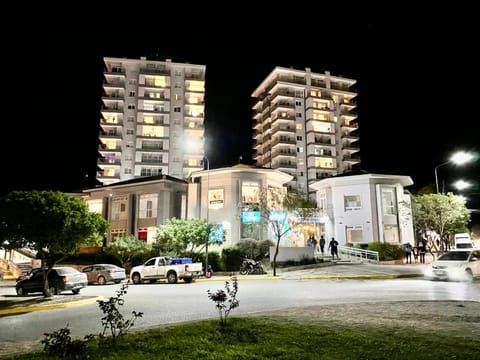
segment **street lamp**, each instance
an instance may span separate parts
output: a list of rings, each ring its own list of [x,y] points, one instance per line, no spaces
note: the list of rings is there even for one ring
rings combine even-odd
[[[462,165],[470,161],[474,158],[473,154],[462,151],[459,151],[452,155],[451,158],[447,161],[436,166],[434,170],[435,172],[435,177],[436,191],[437,195],[439,193],[438,176],[437,170],[440,167],[450,163],[453,163],[457,165]]]
[[[205,245],[205,275],[208,271],[208,253],[209,231],[210,227],[209,226],[209,172],[210,168],[208,156],[204,156],[204,161],[206,161],[207,165],[207,179],[206,200],[206,213],[207,233]]]

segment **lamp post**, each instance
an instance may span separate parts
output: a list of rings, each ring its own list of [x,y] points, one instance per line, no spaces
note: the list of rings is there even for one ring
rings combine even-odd
[[[438,168],[442,166],[446,165],[450,163],[453,163],[457,165],[462,165],[472,160],[473,160],[474,156],[470,153],[465,152],[463,151],[459,151],[452,155],[449,160],[436,166],[434,170],[435,174],[435,179],[436,191],[437,195],[439,193],[438,174]]]
[[[210,227],[209,226],[209,171],[210,169],[209,160],[205,155],[204,158],[205,162],[206,160],[207,166],[207,179],[206,200],[206,213],[207,233],[205,245],[205,275],[207,274],[208,270],[208,253],[209,231]]]

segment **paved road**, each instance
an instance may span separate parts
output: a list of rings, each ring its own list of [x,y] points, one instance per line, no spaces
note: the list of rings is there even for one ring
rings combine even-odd
[[[284,269],[277,269],[277,274],[274,278],[272,270],[263,275],[236,275],[239,282],[246,280],[301,280],[356,279],[360,280],[369,279],[387,279],[413,277],[417,277],[422,276],[427,265],[420,264],[406,265],[362,264],[340,264],[327,263]],[[84,296],[81,291],[80,296],[72,296],[58,295],[46,301],[41,294],[34,294],[24,297],[15,296],[14,281],[0,281],[0,316],[17,314],[39,310],[70,307],[71,306],[95,303],[99,297],[95,296]],[[224,282],[230,280],[231,276],[225,274],[221,275],[216,275],[209,279],[198,279],[197,282]]]

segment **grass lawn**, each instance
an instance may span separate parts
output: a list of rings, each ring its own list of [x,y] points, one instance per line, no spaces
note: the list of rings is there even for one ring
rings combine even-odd
[[[208,320],[160,327],[143,331],[133,331],[121,338],[115,348],[109,344],[101,344],[96,340],[88,344],[88,354],[78,359],[126,359],[130,360],[159,359],[216,359],[220,360],[265,359],[398,359],[404,360],[413,359],[480,359],[480,339],[474,334],[456,334],[431,330],[423,330],[410,327],[397,327],[389,326],[375,327],[370,325],[350,327],[346,324],[315,321],[302,322],[275,316],[269,317],[255,316],[253,317],[230,317],[225,329],[221,329],[219,320]],[[39,352],[14,357],[10,359],[53,359],[44,352]],[[68,355],[67,359],[75,358]]]

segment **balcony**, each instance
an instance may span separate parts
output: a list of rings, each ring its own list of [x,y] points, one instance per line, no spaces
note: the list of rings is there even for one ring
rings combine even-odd
[[[110,112],[123,113],[124,109],[123,106],[114,106],[116,105],[108,106],[104,105],[101,107],[101,111],[104,112]]]
[[[344,128],[354,129],[358,129],[358,124],[347,121],[345,121],[341,123],[341,127]]]
[[[271,135],[273,136],[277,133],[293,133],[293,135],[296,131],[295,127],[293,126],[275,126],[271,128]]]
[[[167,69],[165,65],[153,66],[146,65],[148,66],[144,66],[140,67],[139,73],[145,75],[154,75],[169,76],[171,72]]]
[[[296,167],[296,162],[292,161],[282,161],[278,162],[272,162],[272,168],[277,169],[277,168],[290,169],[295,169]]]
[[[274,150],[271,155],[274,158],[278,156],[279,157],[296,157],[296,153],[294,150],[280,149],[278,150]]]
[[[205,74],[201,73],[201,74],[196,73],[192,73],[186,72],[184,76],[185,76],[185,80],[191,80],[200,81],[204,81],[205,79]]]
[[[278,138],[272,139],[271,146],[273,147],[279,144],[282,144],[289,145],[287,144],[294,145],[296,144],[296,140],[292,138],[286,138],[288,139],[282,138]]]
[[[103,158],[99,158],[97,162],[98,164],[103,165],[117,166],[121,165],[121,163],[120,159],[113,159]]]
[[[98,150],[102,153],[103,152],[121,152],[122,149],[121,146],[117,146],[113,148],[111,147],[107,147],[107,145],[105,144],[99,144]]]
[[[144,142],[140,148],[141,151],[150,152],[160,152],[165,150],[166,151],[163,146],[163,143],[156,143],[148,142]]]

